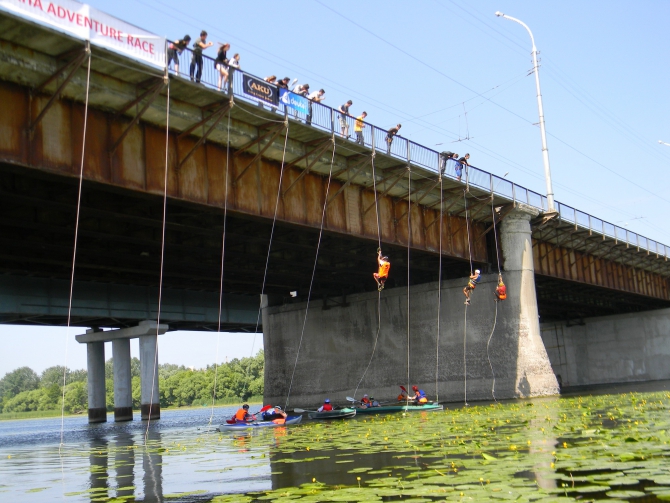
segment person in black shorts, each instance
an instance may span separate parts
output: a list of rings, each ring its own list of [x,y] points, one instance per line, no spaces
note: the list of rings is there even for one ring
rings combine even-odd
[[[402,124],[398,124],[394,127],[390,128],[387,132],[386,140],[387,144],[387,154],[390,154],[391,145],[393,141],[395,135],[397,135]]]
[[[200,35],[200,37],[193,45],[193,51],[192,60],[190,66],[190,80],[200,83],[202,74],[203,62],[202,51],[207,48],[212,46],[214,42],[207,42],[207,32],[203,30]]]
[[[216,58],[214,64],[215,68],[218,73],[218,80],[217,89],[221,90],[222,86],[226,81],[228,77],[229,73],[229,61],[227,58],[227,51],[230,47],[230,43],[225,43],[219,47]]]
[[[174,61],[175,72],[179,74],[179,56],[188,45],[191,40],[190,35],[186,34],[182,39],[175,42],[170,43],[168,47],[167,56],[167,66],[169,67],[172,61]]]

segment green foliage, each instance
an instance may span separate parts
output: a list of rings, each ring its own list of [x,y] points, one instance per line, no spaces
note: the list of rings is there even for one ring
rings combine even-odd
[[[158,369],[159,377],[160,402],[162,407],[201,406],[211,404],[214,395],[217,403],[235,403],[263,396],[264,362],[263,350],[252,358],[235,359],[225,364],[196,370],[173,364],[161,364]],[[28,367],[23,367],[7,374],[0,382],[2,404],[0,409],[3,414],[12,414],[54,410],[60,410],[63,393],[62,386],[64,367],[54,366],[43,371],[40,377]],[[66,369],[65,411],[69,413],[80,413],[87,410],[87,394],[86,371]],[[141,397],[140,364],[138,358],[132,358],[131,365],[133,407],[139,410]],[[114,407],[113,360],[109,359],[105,363],[106,409],[111,412]]]

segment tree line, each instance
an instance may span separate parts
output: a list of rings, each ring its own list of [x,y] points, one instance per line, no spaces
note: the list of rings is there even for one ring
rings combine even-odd
[[[203,369],[191,370],[182,365],[162,364],[158,366],[160,402],[162,408],[206,405],[211,404],[213,393],[217,401],[236,400],[247,401],[251,396],[263,396],[264,364],[264,355],[261,349],[254,357],[238,359],[217,366],[209,365]],[[58,366],[52,366],[38,374],[29,367],[21,367],[7,373],[0,381],[0,413],[59,410],[64,399],[65,412],[76,414],[86,412],[88,405],[86,370],[73,370]],[[140,362],[138,358],[131,358],[131,371],[133,408],[139,410],[141,394],[140,381]],[[105,362],[106,405],[108,411],[113,411],[114,405],[113,376],[113,358]],[[63,375],[65,371],[65,384],[63,388]]]

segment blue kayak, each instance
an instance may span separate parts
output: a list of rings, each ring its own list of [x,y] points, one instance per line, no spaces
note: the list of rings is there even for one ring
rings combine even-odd
[[[256,421],[245,423],[223,424],[219,426],[218,431],[226,431],[243,430],[253,428],[257,428],[276,427],[300,423],[303,416],[299,415],[297,416],[288,416],[284,424],[279,424],[272,421]]]

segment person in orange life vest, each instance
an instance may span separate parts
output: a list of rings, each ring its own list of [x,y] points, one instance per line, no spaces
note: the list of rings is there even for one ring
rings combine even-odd
[[[406,401],[407,396],[404,391],[400,391],[402,392],[398,395],[397,399],[399,402],[404,401]]]
[[[324,404],[316,410],[319,412],[323,412],[332,411],[333,409],[329,399],[325,399]]]
[[[234,414],[234,420],[238,423],[250,422],[256,420],[255,416],[249,414],[249,404],[245,404]]]
[[[476,269],[474,274],[470,275],[468,284],[466,286],[463,290],[463,292],[466,298],[465,304],[470,306],[470,292],[475,289],[476,285],[480,281],[481,277],[481,273],[479,269]]]
[[[361,406],[365,408],[367,408],[371,406],[371,402],[367,394],[365,394],[361,400]]]
[[[416,404],[423,404],[428,402],[427,398],[424,391],[419,389],[416,385],[411,387],[414,393],[414,395],[413,399]]]
[[[499,301],[506,300],[507,295],[506,294],[506,287],[503,282],[502,276],[500,273],[499,276],[498,285],[494,292],[496,296],[496,301]]]
[[[378,290],[381,291],[384,287],[385,281],[387,280],[390,267],[390,263],[387,256],[382,256],[381,249],[382,248],[378,248],[378,272],[373,274],[373,276],[376,281],[378,286]]]
[[[380,407],[380,403],[373,398],[375,397],[370,397],[370,407]]]

